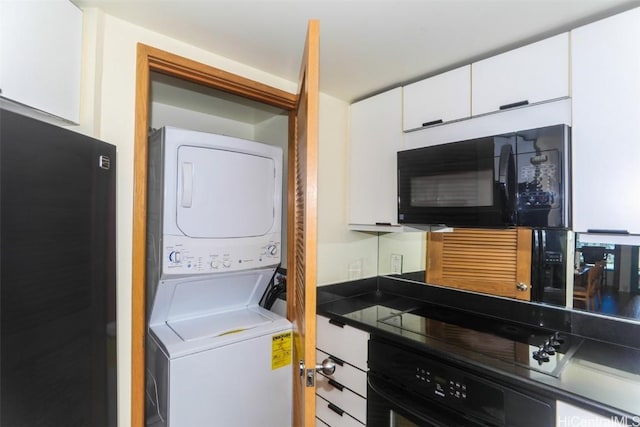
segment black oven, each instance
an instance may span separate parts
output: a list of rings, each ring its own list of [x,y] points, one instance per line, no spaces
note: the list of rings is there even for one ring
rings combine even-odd
[[[369,361],[367,411],[367,426],[372,427],[391,427],[436,426],[440,427],[461,426],[490,426],[534,427],[555,425],[555,402],[551,398],[516,390],[482,376],[456,364],[439,360],[425,353],[373,336],[369,343]]]
[[[508,226],[517,225],[537,227],[568,228],[570,216],[569,166],[570,162],[569,138],[569,127],[564,124],[547,127],[402,151],[397,153],[398,185],[398,223],[417,224],[443,224],[449,226]]]

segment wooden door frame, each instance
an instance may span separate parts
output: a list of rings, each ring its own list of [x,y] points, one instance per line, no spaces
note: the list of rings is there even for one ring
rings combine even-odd
[[[144,427],[145,387],[146,294],[146,244],[148,131],[150,122],[150,72],[156,72],[211,88],[222,90],[226,92],[283,109],[289,112],[289,123],[296,118],[292,112],[296,109],[297,95],[155,48],[139,43],[137,48],[135,121],[134,152],[134,186],[132,248],[132,269],[131,390],[131,427]]]

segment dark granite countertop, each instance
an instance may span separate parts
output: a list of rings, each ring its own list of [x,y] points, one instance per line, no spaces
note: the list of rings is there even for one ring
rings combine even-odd
[[[534,390],[606,415],[626,416],[632,419],[640,413],[640,352],[637,345],[638,335],[629,336],[625,334],[640,332],[635,325],[613,325],[610,320],[604,319],[605,326],[587,329],[584,325],[591,325],[592,319],[583,319],[571,311],[446,289],[388,277],[378,277],[317,288],[318,314],[323,315],[443,359],[456,361],[475,371],[524,389]],[[454,344],[415,333],[378,320],[393,314],[423,309],[427,306],[438,306],[450,308],[472,317],[481,316],[516,325],[520,324],[552,331],[559,331],[571,338],[573,349],[553,376],[474,351],[462,349]],[[609,329],[607,336],[614,341],[604,341],[602,328]],[[616,332],[615,327],[623,329]]]

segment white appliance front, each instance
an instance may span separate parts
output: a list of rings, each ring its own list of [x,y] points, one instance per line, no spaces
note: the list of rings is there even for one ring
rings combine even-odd
[[[292,391],[293,372],[291,362],[292,331],[290,323],[283,318],[260,307],[240,309],[192,319],[186,319],[153,326],[148,340],[147,395],[150,401],[147,407],[147,425],[156,427],[205,426],[245,426],[286,427],[291,425]]]
[[[153,243],[148,252],[152,261],[152,277],[169,277],[245,270],[277,265],[281,258],[282,148],[274,146],[227,136],[170,127],[164,127],[149,136],[149,241]]]
[[[147,346],[147,425],[157,427],[204,426],[215,425],[287,427],[291,422],[293,368],[292,363],[292,324],[284,318],[259,306],[258,302],[274,272],[274,267],[265,269],[161,280],[158,286],[150,320]]]
[[[147,426],[194,426],[289,426],[291,422],[293,368],[291,358],[292,335],[290,321],[259,306],[259,302],[280,261],[282,176],[282,150],[274,146],[218,135],[168,127],[164,127],[150,135],[149,156],[147,239],[147,300],[149,327],[147,338]]]

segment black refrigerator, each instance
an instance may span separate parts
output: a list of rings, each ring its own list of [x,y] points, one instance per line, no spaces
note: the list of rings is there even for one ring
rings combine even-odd
[[[0,108],[0,426],[89,426],[93,427],[116,425],[116,389],[115,208],[115,167],[116,151],[114,146],[78,133]]]

